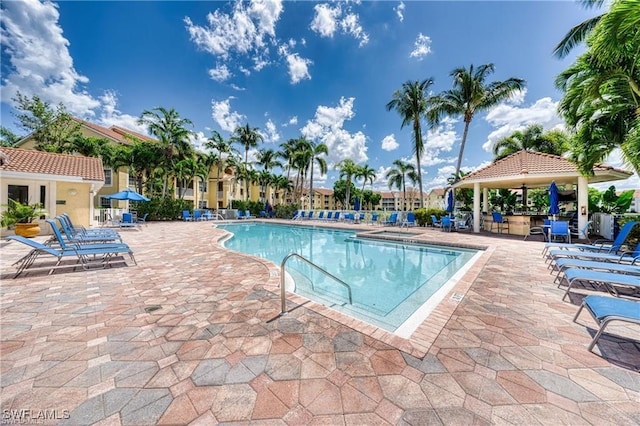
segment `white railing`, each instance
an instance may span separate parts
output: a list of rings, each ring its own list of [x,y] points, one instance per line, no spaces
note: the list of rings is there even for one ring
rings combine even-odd
[[[94,214],[94,223],[98,226],[108,226],[120,220],[124,212],[127,212],[127,209],[119,208],[101,208],[99,209],[95,209]]]

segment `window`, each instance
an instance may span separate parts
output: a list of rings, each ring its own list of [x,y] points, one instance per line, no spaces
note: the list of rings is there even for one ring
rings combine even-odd
[[[104,186],[112,186],[112,170],[110,169],[104,169],[105,178],[105,182]]]
[[[208,190],[208,186],[206,181],[199,181],[199,192],[207,192]]]
[[[28,186],[24,185],[8,185],[8,198],[18,202],[22,204],[29,204]]]
[[[198,204],[198,208],[202,209],[206,209],[207,207],[207,201],[205,200],[199,200]]]
[[[100,197],[100,207],[103,208],[111,208],[111,200],[106,198],[107,197]]]

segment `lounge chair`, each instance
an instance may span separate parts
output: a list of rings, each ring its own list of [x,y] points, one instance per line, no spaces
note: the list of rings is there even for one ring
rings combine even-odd
[[[623,274],[612,272],[606,272],[575,268],[569,268],[564,271],[564,280],[568,285],[562,300],[565,300],[575,282],[587,282],[602,286],[609,292],[617,296],[618,292],[617,288],[620,287],[630,288],[636,291],[640,289],[640,276]]]
[[[397,224],[398,213],[397,212],[393,212],[388,219],[382,222],[383,225],[386,226],[393,226]]]
[[[134,264],[137,264],[132,251],[126,244],[112,245],[107,244],[87,245],[81,245],[75,244],[57,248],[45,245],[34,240],[18,236],[8,236],[6,240],[11,240],[16,241],[31,247],[31,251],[13,264],[17,266],[17,271],[13,278],[17,278],[21,273],[30,268],[38,257],[44,254],[50,255],[56,257],[57,261],[54,266],[48,265],[43,265],[49,270],[49,274],[53,273],[65,257],[75,257],[84,269],[89,269],[95,265],[99,265],[105,268],[111,265],[117,256],[121,254],[128,253]]]
[[[552,248],[575,250],[583,250],[613,253],[618,252],[628,237],[632,229],[638,222],[631,221],[624,224],[616,237],[613,241],[604,239],[597,240],[590,244],[573,244],[552,242],[548,242],[544,247],[542,252],[543,256]]]
[[[598,330],[587,349],[591,351],[598,341],[608,324],[613,321],[619,321],[626,322],[631,324],[640,325],[640,301],[622,299],[596,295],[589,295],[583,299],[582,303],[575,316],[572,321],[576,322],[583,308],[586,308],[598,325]]]
[[[199,210],[194,210],[193,215],[193,220],[195,221],[199,221],[203,220],[202,212]]]
[[[245,210],[245,219],[253,219],[256,217],[252,215],[251,214],[249,210]]]
[[[236,218],[240,220],[245,219],[246,217],[243,211],[239,210],[238,209]]]
[[[432,225],[435,227],[441,227],[441,223],[435,215],[431,215]]]
[[[597,261],[572,258],[559,258],[555,264],[555,270],[557,270],[557,275],[554,282],[561,282],[564,270],[571,268],[578,268],[610,272],[614,272],[633,275],[640,275],[640,265],[634,265]]]
[[[402,223],[402,227],[412,227],[416,226],[416,221],[415,214],[412,212],[408,212],[406,217],[404,221]]]
[[[117,224],[118,226],[122,228],[131,227],[135,227],[138,225],[136,220],[131,213],[124,212],[121,219]]]
[[[634,264],[640,264],[640,244],[639,242],[634,251],[628,251],[615,253],[611,253],[592,251],[568,250],[556,249],[558,250],[551,250],[548,254],[548,258],[551,268],[559,258],[574,258],[586,260],[594,260],[608,262]]]
[[[87,229],[83,227],[78,227],[74,226],[68,214],[64,213],[56,217],[60,222],[64,221],[65,225],[67,226],[67,230],[71,235],[81,237],[109,236],[119,236],[118,232],[112,229],[107,228],[103,228],[95,229],[93,228]]]
[[[182,213],[182,220],[185,221],[192,221],[193,219],[193,217],[191,215],[189,210],[183,210]]]
[[[115,234],[119,233],[116,230],[107,228],[90,228],[88,229],[83,226],[75,226],[71,220],[71,216],[67,213],[62,213],[59,217],[65,221],[69,227],[69,229],[73,235],[87,235],[85,236],[94,235]],[[112,223],[113,223],[113,219],[109,219]],[[108,216],[111,217],[111,215]]]
[[[56,218],[60,224],[63,234],[69,242],[82,244],[93,243],[118,242],[122,243],[122,239],[119,233],[78,234],[80,233],[73,234],[69,227],[65,217],[61,216],[57,216]],[[48,222],[52,226],[56,226],[55,221],[49,219]]]
[[[369,223],[369,224],[373,225],[378,223],[379,215],[376,213],[372,213]]]

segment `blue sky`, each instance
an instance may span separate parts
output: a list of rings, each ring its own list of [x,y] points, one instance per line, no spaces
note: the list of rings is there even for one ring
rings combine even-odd
[[[410,128],[401,129],[399,114],[384,109],[392,94],[404,81],[434,78],[433,94],[451,88],[450,72],[456,67],[494,63],[493,81],[514,77],[526,79],[527,89],[509,101],[477,116],[472,123],[463,161],[463,169],[469,171],[490,163],[492,143],[529,124],[538,123],[549,129],[563,125],[555,110],[562,94],[554,87],[555,76],[571,64],[580,49],[563,61],[552,56],[553,48],[570,27],[599,12],[584,9],[575,1],[482,1],[466,2],[404,1],[312,2],[302,1],[204,2],[151,1],[129,2],[41,2],[30,0],[2,2],[2,56],[1,123],[17,132],[11,106],[16,89],[29,96],[36,94],[55,105],[60,101],[75,115],[105,126],[118,125],[145,132],[136,122],[143,110],[160,106],[177,109],[181,116],[193,120],[196,147],[216,129],[226,138],[238,124],[258,127],[265,137],[264,147],[278,148],[280,143],[302,135],[330,146],[329,166],[347,157],[377,170],[376,188],[388,189],[384,175],[395,159],[413,161]],[[424,189],[443,186],[455,168],[463,127],[459,120],[447,120],[437,128],[426,132],[426,151],[423,160]],[[314,186],[332,188],[338,172],[333,170],[315,180]],[[615,187],[640,187],[637,176]],[[613,156],[609,163],[620,167],[619,156]]]

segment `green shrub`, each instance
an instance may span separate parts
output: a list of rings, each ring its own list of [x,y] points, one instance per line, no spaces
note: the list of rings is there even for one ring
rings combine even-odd
[[[427,226],[431,221],[431,217],[427,214],[427,210],[425,208],[421,208],[414,211],[415,215],[418,226],[422,227]]]
[[[633,251],[640,241],[640,225],[635,225],[632,229],[626,241],[627,248]],[[619,227],[621,227],[626,223],[630,221],[640,221],[640,214],[635,216],[626,216],[618,220]]]
[[[282,204],[275,206],[275,218],[288,219],[292,218],[295,211],[299,209],[298,204]]]
[[[168,197],[164,198],[153,198],[147,202],[140,202],[130,206],[130,210],[136,210],[138,217],[143,217],[145,213],[149,214],[147,221],[155,221],[178,220],[181,216],[183,210],[192,210],[191,202],[181,199],[175,199]]]

